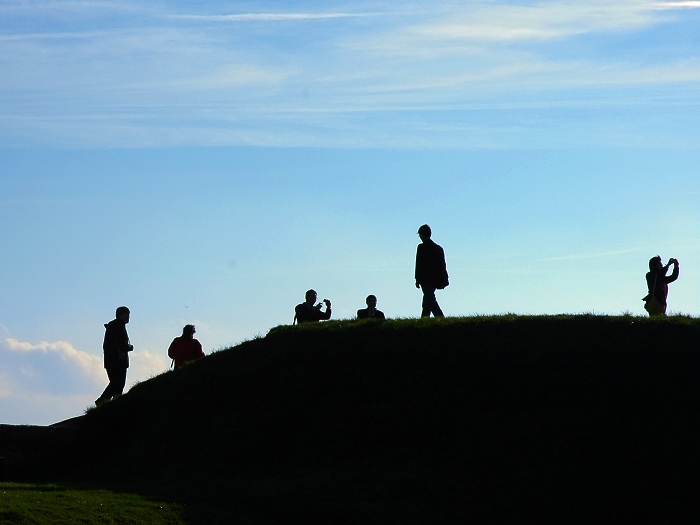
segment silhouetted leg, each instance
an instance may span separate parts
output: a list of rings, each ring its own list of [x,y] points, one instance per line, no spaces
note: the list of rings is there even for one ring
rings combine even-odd
[[[421,288],[423,292],[422,312],[420,317],[429,317],[431,313],[436,317],[445,317],[437,302],[435,295],[436,288],[431,286],[421,284]]]
[[[115,368],[109,368],[106,370],[109,378],[109,383],[98,400],[108,401],[113,397],[122,394],[125,386],[127,369],[123,367],[119,367]]]

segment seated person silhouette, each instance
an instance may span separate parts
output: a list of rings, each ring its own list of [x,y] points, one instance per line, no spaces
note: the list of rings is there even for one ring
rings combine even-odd
[[[366,302],[367,308],[358,310],[357,313],[357,319],[372,319],[385,320],[385,316],[384,313],[376,309],[377,300],[376,296],[372,295],[367,295]]]
[[[205,356],[200,342],[193,337],[196,332],[194,325],[186,325],[183,329],[182,336],[175,338],[169,347],[168,352],[168,356],[173,359],[174,369],[178,369],[187,363]]]
[[[320,303],[314,306],[317,298],[317,294],[315,290],[311,289],[306,292],[305,297],[305,302],[300,304],[295,307],[295,314],[294,321],[300,324],[306,322],[317,322],[321,320],[328,320],[331,316],[331,303],[328,299],[324,299],[322,303],[325,303],[326,309],[324,313],[321,310],[324,304]]]

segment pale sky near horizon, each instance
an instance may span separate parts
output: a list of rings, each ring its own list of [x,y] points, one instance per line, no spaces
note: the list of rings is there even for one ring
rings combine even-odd
[[[120,304],[131,308],[130,336],[135,348],[127,386],[168,369],[167,346],[187,322],[195,324],[206,352],[226,347],[292,321],[294,308],[309,287],[333,301],[333,318],[351,318],[371,292],[389,317],[419,316],[421,295],[414,287],[413,268],[418,226],[427,222],[446,253],[451,285],[437,297],[446,315],[572,313],[641,314],[648,258],[656,254],[681,260],[681,278],[670,286],[670,311],[700,316],[700,1],[664,1],[302,2],[177,2],[0,0],[0,218],[3,228],[0,298],[0,424],[48,424],[81,414],[107,385],[101,350],[104,327]]]

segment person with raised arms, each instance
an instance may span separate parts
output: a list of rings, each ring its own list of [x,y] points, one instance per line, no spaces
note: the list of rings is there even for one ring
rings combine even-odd
[[[295,308],[294,322],[298,322],[299,324],[307,322],[317,322],[321,320],[328,320],[331,316],[331,303],[328,299],[324,299],[322,303],[315,304],[317,297],[317,292],[311,288],[305,295],[305,302],[298,304]],[[326,310],[322,312],[323,304],[326,306]]]

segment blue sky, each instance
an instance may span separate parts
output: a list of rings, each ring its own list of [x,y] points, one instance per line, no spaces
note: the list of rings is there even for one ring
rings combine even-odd
[[[166,348],[186,323],[194,323],[207,352],[265,333],[270,327],[291,322],[294,308],[309,287],[333,301],[334,318],[351,318],[371,292],[389,317],[419,316],[421,293],[412,286],[417,226],[428,222],[446,253],[451,286],[437,296],[446,314],[625,312],[641,314],[648,258],[656,254],[681,260],[681,278],[670,287],[669,305],[672,312],[700,315],[700,125],[700,1],[545,2],[254,2],[0,1],[0,219],[3,226],[0,298],[0,423],[47,424],[82,413],[107,385],[101,362],[102,327],[122,303],[133,310],[129,331],[135,349],[128,385],[167,369]]]

